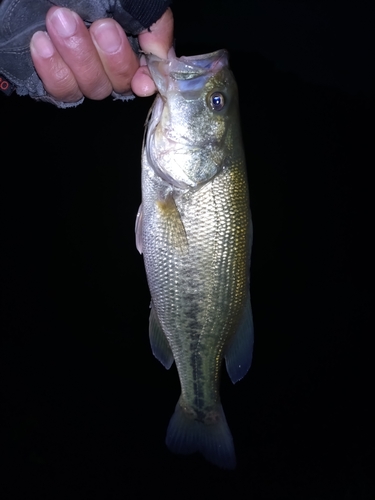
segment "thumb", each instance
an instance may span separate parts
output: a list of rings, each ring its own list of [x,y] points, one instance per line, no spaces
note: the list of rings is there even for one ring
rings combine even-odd
[[[172,11],[169,7],[161,18],[148,28],[150,29],[139,34],[138,38],[141,49],[146,53],[151,53],[163,59],[166,59],[169,51],[173,43],[173,33],[174,23]]]

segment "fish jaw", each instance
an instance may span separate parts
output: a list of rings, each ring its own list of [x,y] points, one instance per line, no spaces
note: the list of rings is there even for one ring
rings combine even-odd
[[[175,91],[201,91],[208,79],[217,73],[223,68],[228,66],[228,52],[225,50],[220,50],[215,52],[198,56],[183,56],[179,58],[170,53],[168,60],[162,59],[152,54],[147,56],[147,64],[154,81],[160,94],[166,97],[168,93]]]

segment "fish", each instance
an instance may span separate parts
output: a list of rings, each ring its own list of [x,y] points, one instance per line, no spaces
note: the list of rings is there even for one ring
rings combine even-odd
[[[236,465],[234,443],[221,403],[219,390],[221,366],[224,358],[230,379],[235,383],[244,377],[251,365],[254,340],[253,319],[250,298],[250,259],[253,234],[245,158],[241,133],[237,85],[228,63],[229,53],[223,49],[209,54],[177,57],[172,50],[165,60],[151,54],[147,56],[147,64],[158,91],[146,124],[142,155],[142,202],[136,218],[136,245],[143,258],[151,297],[149,335],[153,354],[168,370],[175,361],[180,381],[181,393],[167,430],[166,443],[171,452],[179,454],[201,453],[209,462],[224,469],[234,469]]]

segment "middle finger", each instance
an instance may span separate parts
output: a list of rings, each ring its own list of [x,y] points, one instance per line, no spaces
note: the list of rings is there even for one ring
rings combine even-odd
[[[112,86],[105,72],[89,33],[81,18],[74,12],[64,8],[52,7],[47,14],[46,24],[49,35],[59,53],[65,62],[70,68],[76,79],[81,92],[86,96],[92,99],[101,99],[109,95],[112,90]]]

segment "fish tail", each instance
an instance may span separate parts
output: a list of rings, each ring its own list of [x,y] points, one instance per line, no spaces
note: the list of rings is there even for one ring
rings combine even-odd
[[[191,454],[195,452],[199,452],[210,462],[224,469],[234,469],[236,465],[236,460],[232,435],[226,420],[223,409],[221,404],[218,404],[213,413],[212,411],[213,416],[208,423],[198,419],[184,409],[179,401],[176,406],[175,412],[172,416],[167,430],[166,443],[171,452],[179,454]]]

